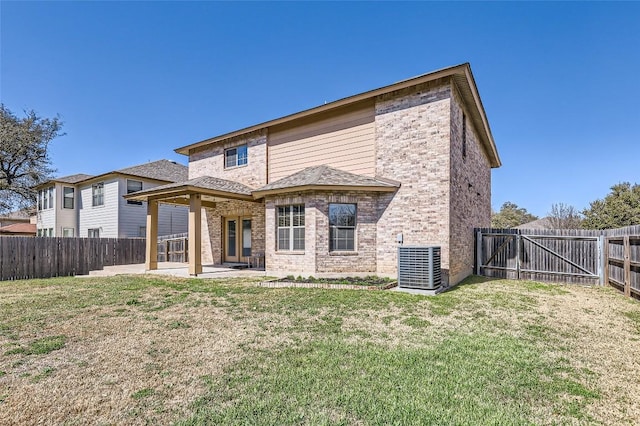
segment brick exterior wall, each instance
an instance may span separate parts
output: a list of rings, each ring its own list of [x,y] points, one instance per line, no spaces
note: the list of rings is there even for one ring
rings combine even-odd
[[[378,97],[376,104],[376,175],[400,181],[402,185],[396,193],[381,196],[378,204],[377,241],[377,274],[397,275],[397,234],[402,233],[405,245],[441,245],[443,277],[446,281],[449,265],[449,217],[450,195],[449,186],[451,161],[449,149],[450,139],[451,87],[448,81],[435,81],[430,83],[394,92]]]
[[[225,179],[242,183],[253,188],[257,188],[267,184],[267,130],[262,130],[201,147],[190,151],[189,160],[189,179],[204,176],[210,176]],[[224,169],[224,150],[247,143],[248,165]]]
[[[265,251],[265,207],[263,203],[259,202],[251,202],[233,200],[225,202],[217,202],[215,208],[203,208],[202,221],[202,264],[223,264],[223,217],[248,217],[252,219],[251,227],[252,255],[264,255]]]
[[[348,275],[349,273],[376,272],[376,226],[378,211],[378,193],[315,191],[286,196],[276,196],[268,197],[265,203],[266,213],[266,256],[267,274],[271,273],[275,274],[284,273],[295,275],[308,275],[328,273],[340,273]],[[276,238],[276,207],[291,204],[305,204],[305,251],[300,253],[290,252],[278,252]],[[352,203],[357,205],[356,222],[356,250],[352,252],[329,252],[329,223],[328,212],[330,203]]]
[[[454,85],[451,107],[451,165],[450,230],[449,269],[451,283],[457,283],[473,272],[474,256],[474,242],[473,227],[489,227],[491,218],[491,170],[487,155],[481,145],[469,114],[465,109],[459,94]],[[466,156],[463,156],[463,110],[466,117]]]

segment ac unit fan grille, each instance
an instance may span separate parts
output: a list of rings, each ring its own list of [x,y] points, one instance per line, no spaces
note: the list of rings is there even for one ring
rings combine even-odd
[[[415,247],[405,246],[398,247],[398,285],[402,288],[433,289],[440,287],[441,283],[441,252],[440,247],[434,246]]]

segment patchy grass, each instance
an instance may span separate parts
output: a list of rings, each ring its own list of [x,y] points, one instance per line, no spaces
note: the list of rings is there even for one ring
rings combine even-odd
[[[640,304],[630,302],[611,289],[471,278],[452,290],[432,298],[389,291],[372,292],[294,288],[273,289],[254,286],[258,279],[187,280],[154,276],[79,279],[67,278],[0,283],[0,424],[35,424],[46,414],[50,422],[60,424],[290,424],[632,424],[640,415],[640,383],[634,379],[640,347]]]

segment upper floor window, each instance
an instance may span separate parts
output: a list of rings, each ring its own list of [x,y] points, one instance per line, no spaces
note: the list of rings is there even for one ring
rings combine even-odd
[[[63,187],[63,208],[68,209],[74,209],[74,188],[72,187]]]
[[[54,187],[51,187],[40,190],[38,193],[38,210],[45,210],[54,207],[53,196],[54,198]]]
[[[100,229],[98,228],[91,228],[87,230],[88,238],[100,238]]]
[[[140,181],[131,180],[127,180],[127,194],[129,194],[140,191],[142,190],[143,186],[142,182]],[[127,200],[127,204],[132,205],[142,205],[142,202],[140,201],[131,200]]]
[[[329,211],[330,239],[330,251],[355,251],[355,246],[356,213],[357,211],[356,204],[344,204],[329,204]]]
[[[104,184],[105,183],[101,182],[92,185],[92,206],[100,206],[104,204]]]
[[[248,163],[247,148],[247,144],[232,148],[226,149],[224,153],[225,155],[225,168],[230,168],[238,166],[246,165]]]
[[[277,249],[280,251],[300,251],[305,249],[305,209],[304,205],[288,205],[277,207]]]
[[[462,153],[463,159],[466,158],[467,152],[467,134],[466,121],[466,117],[464,113],[463,112],[462,119]]]

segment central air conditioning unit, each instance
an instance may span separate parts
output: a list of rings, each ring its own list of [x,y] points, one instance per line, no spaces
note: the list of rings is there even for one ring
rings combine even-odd
[[[401,288],[409,288],[429,290],[435,290],[441,286],[441,248],[438,246],[398,246],[398,286]]]

